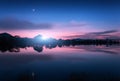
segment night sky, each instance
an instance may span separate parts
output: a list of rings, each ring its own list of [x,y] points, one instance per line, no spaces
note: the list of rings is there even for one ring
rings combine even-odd
[[[33,37],[39,34],[50,37],[59,38],[106,38],[120,38],[119,33],[120,35],[120,1],[118,0],[0,0],[0,32],[7,32],[13,35],[19,35],[22,37]]]

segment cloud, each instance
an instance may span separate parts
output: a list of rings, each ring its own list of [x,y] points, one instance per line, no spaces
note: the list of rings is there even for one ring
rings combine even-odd
[[[98,32],[88,33],[90,34],[94,34],[99,35],[112,33],[119,32],[116,30],[110,30],[108,31]]]
[[[95,32],[88,33],[81,35],[77,35],[67,36],[63,36],[63,38],[76,38],[89,39],[97,39],[95,38],[100,39],[107,39],[105,38],[114,39],[120,39],[120,36],[116,33],[119,33],[119,31],[115,30],[109,30],[109,31]]]
[[[69,28],[82,27],[88,26],[89,24],[85,22],[80,22],[72,20],[73,21],[71,21],[64,23],[55,23],[53,24],[57,27],[65,27]]]
[[[66,26],[71,27],[80,27],[87,26],[89,24],[84,22],[78,22],[73,20],[68,23],[64,25]]]
[[[0,29],[3,30],[24,30],[28,29],[30,30],[33,29],[31,30],[38,29],[50,29],[52,26],[52,24],[48,23],[34,23],[30,21],[20,20],[16,18],[3,18],[5,19],[0,19]]]
[[[72,20],[72,21],[64,23],[60,22],[56,23],[36,23],[32,22],[29,20],[22,20],[15,18],[13,18],[9,17],[11,18],[6,18],[0,19],[0,30],[35,30],[40,29],[38,30],[42,29],[46,29],[57,28],[75,28],[88,26],[88,23],[84,22],[80,22]]]

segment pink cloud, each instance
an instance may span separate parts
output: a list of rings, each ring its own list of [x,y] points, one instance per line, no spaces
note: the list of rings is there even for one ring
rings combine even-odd
[[[82,35],[77,34],[79,35],[73,35],[69,36],[71,35],[67,36],[63,36],[63,38],[76,38],[89,39],[107,39],[105,38],[114,39],[120,39],[120,36],[119,37],[118,32],[120,34],[120,31],[112,30],[108,31],[96,32],[87,33]]]

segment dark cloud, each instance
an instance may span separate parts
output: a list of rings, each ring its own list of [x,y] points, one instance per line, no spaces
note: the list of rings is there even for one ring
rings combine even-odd
[[[118,33],[120,31],[114,30],[110,30],[110,31],[96,32],[87,33],[82,35],[78,35],[66,36],[62,36],[65,38],[77,38],[90,39],[103,38],[116,39],[120,39],[120,36],[119,36],[115,34],[114,36],[114,33]]]
[[[16,18],[3,18],[5,19],[0,19],[0,29],[3,30],[26,30],[27,29],[31,30],[32,28],[32,30],[39,29],[50,29],[52,26],[52,24],[48,23],[34,23],[30,21],[20,20]]]
[[[116,30],[111,30],[109,31],[98,32],[88,33],[90,34],[94,34],[99,35],[112,33],[119,32]]]

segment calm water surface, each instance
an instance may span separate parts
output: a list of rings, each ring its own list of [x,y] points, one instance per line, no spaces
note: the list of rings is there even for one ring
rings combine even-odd
[[[43,47],[42,51],[41,52],[32,47],[23,48],[19,48],[20,50],[20,52],[0,52],[0,81],[120,81],[120,46],[107,46],[109,47],[103,46],[84,46],[80,45],[82,46],[77,46],[71,47],[73,46],[67,47],[58,47],[50,49]]]

